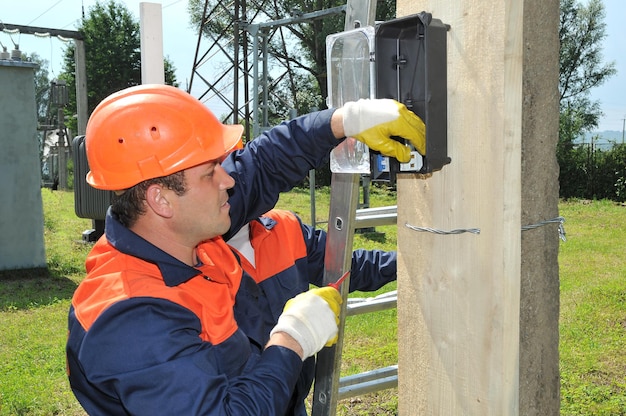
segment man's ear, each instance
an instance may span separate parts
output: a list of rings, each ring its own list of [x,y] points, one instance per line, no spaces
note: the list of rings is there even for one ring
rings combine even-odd
[[[159,184],[154,184],[149,186],[146,192],[146,202],[148,206],[148,209],[152,210],[157,215],[168,218],[172,216],[173,214],[171,202],[168,198],[172,191],[165,188]]]

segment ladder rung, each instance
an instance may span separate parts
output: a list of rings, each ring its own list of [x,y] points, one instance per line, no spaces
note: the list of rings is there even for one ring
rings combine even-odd
[[[362,314],[396,308],[397,306],[397,291],[393,291],[371,298],[349,298],[346,310],[346,315],[350,316]]]
[[[397,221],[397,206],[391,206],[387,207],[365,208],[356,210],[355,225],[355,229],[368,228],[384,225],[396,225]]]
[[[350,376],[342,377],[339,381],[338,400],[396,387],[398,383],[398,366],[394,365]]]
[[[392,206],[363,208],[356,210],[356,216],[363,215],[369,215],[392,214],[397,214],[397,204]]]

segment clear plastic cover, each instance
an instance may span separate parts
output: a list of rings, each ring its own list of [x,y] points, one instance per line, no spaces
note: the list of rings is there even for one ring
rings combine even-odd
[[[375,98],[374,82],[373,49],[375,32],[373,26],[364,27],[328,36],[326,42],[328,85],[328,106],[337,108],[349,101],[355,101],[362,98]],[[331,152],[330,163],[331,171],[337,173],[370,173],[369,150],[367,146],[353,138],[348,138]]]

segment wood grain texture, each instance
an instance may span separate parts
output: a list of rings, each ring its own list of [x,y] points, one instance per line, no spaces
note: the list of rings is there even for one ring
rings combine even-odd
[[[398,180],[398,251],[399,389],[401,415],[518,415],[519,357],[521,172],[523,41],[523,1],[432,1],[420,2],[398,1],[398,15],[404,15],[427,11],[451,26],[448,36],[448,148],[452,163],[426,179],[413,175],[402,175]],[[480,234],[441,235],[410,230],[405,223],[442,230],[480,228]]]

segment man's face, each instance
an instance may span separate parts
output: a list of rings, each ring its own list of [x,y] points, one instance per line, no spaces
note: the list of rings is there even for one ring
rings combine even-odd
[[[230,223],[228,197],[228,190],[234,186],[234,180],[221,166],[217,161],[211,161],[185,170],[185,178],[186,190],[185,195],[175,196],[175,209],[174,223],[177,233],[188,238],[189,243],[196,244],[223,234],[229,229]]]

